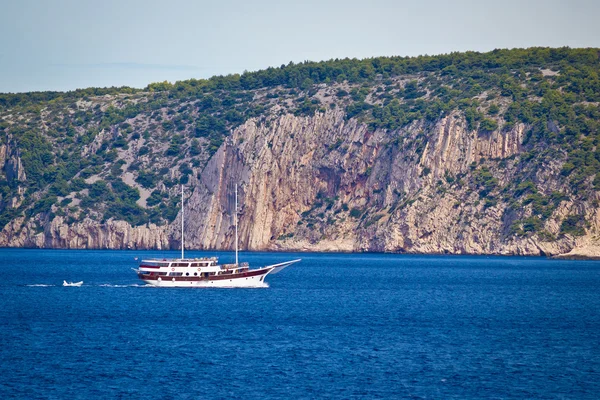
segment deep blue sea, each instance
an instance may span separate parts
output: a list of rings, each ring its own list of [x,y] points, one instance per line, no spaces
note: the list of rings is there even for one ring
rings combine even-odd
[[[547,260],[543,258],[353,254],[242,253],[240,259],[254,267],[302,257],[303,261],[267,278],[269,289],[173,289],[142,286],[131,268],[138,266],[135,257],[178,256],[178,252],[26,250],[0,248],[0,398],[86,399],[91,398],[163,398],[167,399],[226,398],[298,398],[564,399],[600,399],[600,262]],[[222,262],[233,261],[233,253],[187,252],[186,257],[219,255]],[[84,281],[83,287],[62,287],[62,281]]]

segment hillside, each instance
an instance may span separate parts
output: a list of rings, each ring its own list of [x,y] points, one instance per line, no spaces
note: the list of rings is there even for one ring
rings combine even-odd
[[[144,89],[118,88],[0,95],[0,246],[64,248],[177,248],[180,242],[179,183],[186,186],[186,244],[197,249],[233,248],[233,186],[240,186],[240,239],[243,248],[336,251],[386,251],[416,253],[552,255],[571,252],[598,256],[600,219],[600,62],[598,49],[533,48],[415,57],[385,57],[360,60],[348,59],[285,65],[256,72],[179,82],[151,84]]]

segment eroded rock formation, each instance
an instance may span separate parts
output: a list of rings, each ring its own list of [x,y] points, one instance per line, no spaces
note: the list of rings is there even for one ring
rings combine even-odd
[[[487,160],[504,165],[493,173],[501,188],[513,179],[519,167],[510,160],[520,153],[525,129],[521,124],[491,132],[470,131],[463,116],[457,111],[435,122],[415,122],[404,129],[393,131],[372,130],[354,119],[346,120],[343,112],[329,111],[309,117],[288,115],[248,121],[236,129],[205,166],[200,176],[191,178],[186,191],[186,246],[198,249],[233,248],[234,186],[239,185],[240,244],[243,249],[258,250],[383,251],[418,253],[551,255],[569,252],[576,247],[597,248],[594,234],[600,225],[600,214],[591,202],[576,204],[564,199],[544,225],[549,234],[558,234],[561,220],[575,208],[591,222],[586,235],[576,238],[567,235],[547,242],[537,236],[521,237],[508,234],[513,212],[506,201],[484,203],[479,193],[465,182],[465,178],[478,165]],[[178,248],[180,242],[180,216],[169,226],[148,225],[133,227],[122,221],[99,222],[90,220],[69,225],[61,216],[56,216],[42,227],[16,218],[0,234],[1,246],[80,248],[144,249]],[[22,179],[19,158],[4,145],[0,150],[0,163],[13,179]],[[559,172],[560,165],[548,165],[543,172],[549,179]]]

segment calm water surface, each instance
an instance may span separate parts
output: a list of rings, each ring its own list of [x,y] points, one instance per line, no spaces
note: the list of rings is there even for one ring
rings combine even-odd
[[[269,289],[168,289],[141,286],[131,268],[138,266],[133,257],[177,256],[178,252],[25,250],[1,249],[0,254],[0,300],[3,315],[0,321],[0,398],[406,398],[573,398],[600,399],[600,263],[547,260],[543,258],[260,253],[241,254],[254,267],[300,257],[304,261],[268,278]],[[233,261],[233,254],[189,252],[188,257],[220,255],[223,261]],[[85,282],[83,287],[61,287],[62,280]]]

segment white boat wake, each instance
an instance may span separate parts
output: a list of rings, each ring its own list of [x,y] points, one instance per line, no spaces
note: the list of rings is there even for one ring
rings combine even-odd
[[[123,288],[134,287],[138,287],[145,288],[149,287],[148,285],[135,283],[133,284],[111,284],[108,283],[104,284],[87,284],[86,287],[94,286],[97,287]],[[21,286],[28,287],[56,287],[60,286],[67,287],[80,287],[83,285],[83,281],[77,282],[69,282],[63,281],[63,285],[49,284],[26,284]]]
[[[101,284],[97,286],[103,287],[118,288],[137,287],[147,287],[147,285],[141,284]]]

